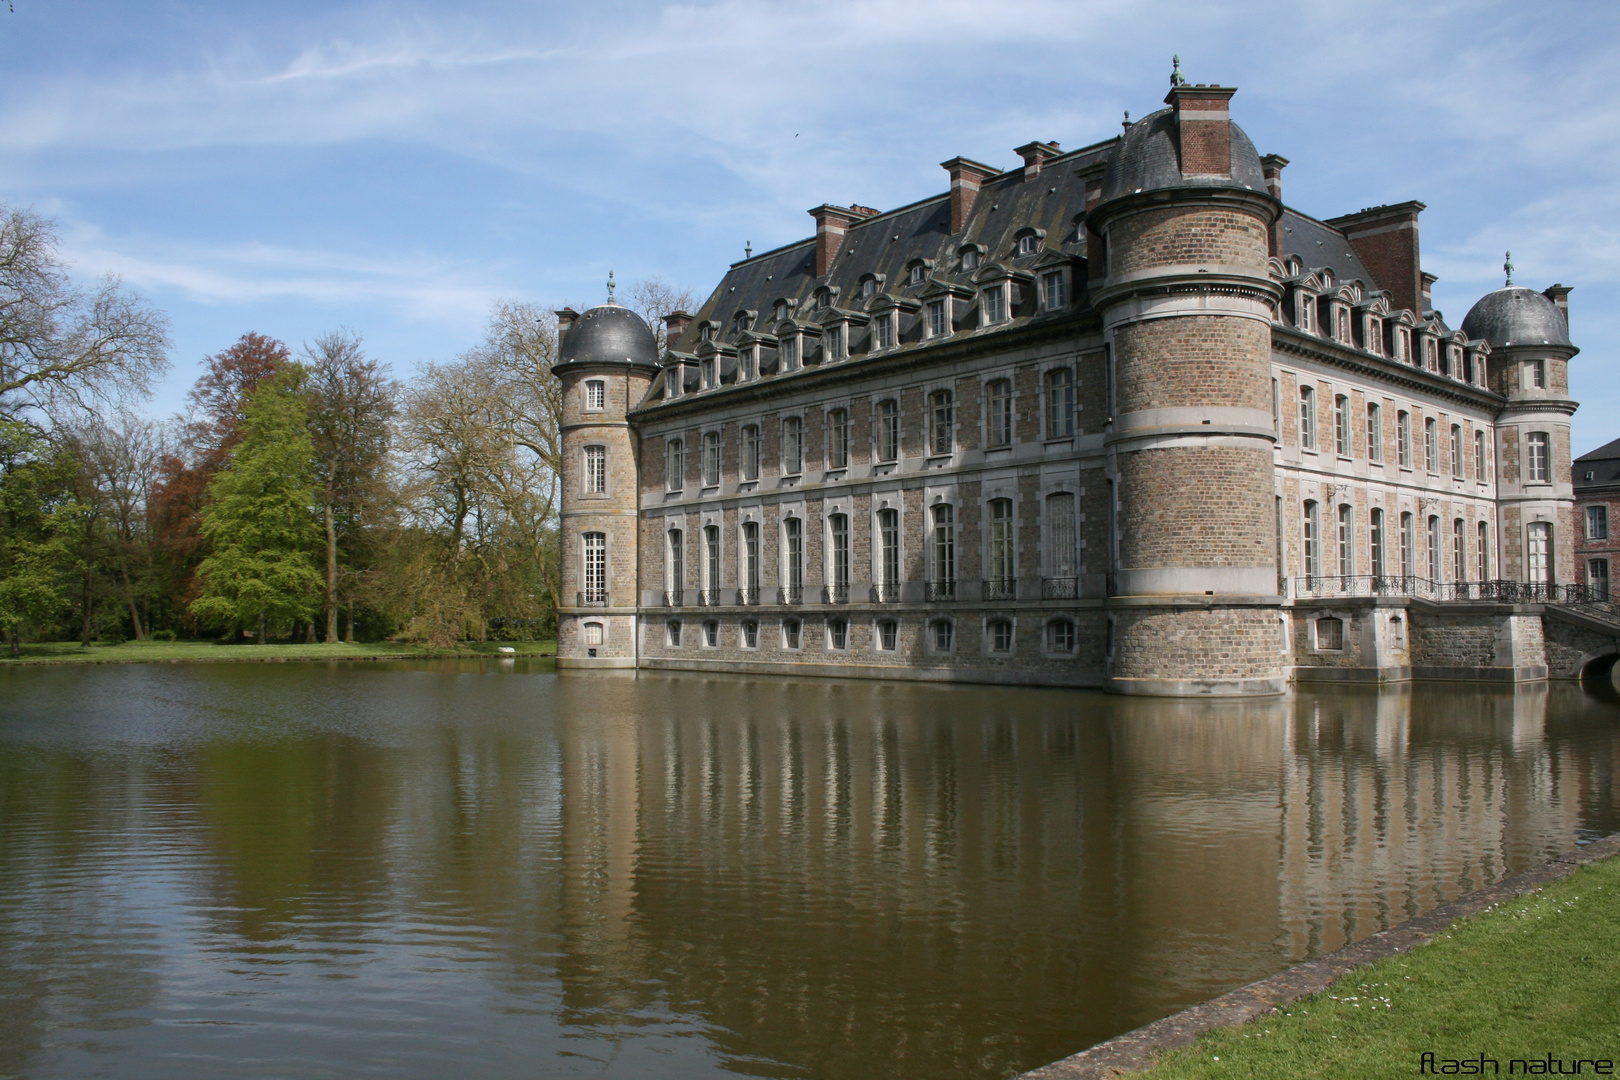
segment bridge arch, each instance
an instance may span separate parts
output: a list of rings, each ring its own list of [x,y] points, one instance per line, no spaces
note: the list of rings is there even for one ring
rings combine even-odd
[[[1620,661],[1620,648],[1611,646],[1582,656],[1576,667],[1575,674],[1582,680],[1592,680],[1607,681],[1611,680],[1616,663]]]

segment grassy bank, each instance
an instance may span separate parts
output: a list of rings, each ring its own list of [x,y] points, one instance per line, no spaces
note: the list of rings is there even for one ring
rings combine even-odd
[[[1249,1024],[1208,1033],[1192,1046],[1165,1054],[1159,1066],[1142,1075],[1147,1080],[1230,1077],[1281,1078],[1393,1077],[1440,1073],[1477,1074],[1482,1054],[1484,1075],[1510,1074],[1541,1073],[1573,1073],[1572,1059],[1608,1060],[1620,1076],[1620,858],[1587,866],[1536,893],[1495,907],[1458,923],[1430,944],[1351,973],[1327,991]],[[1423,1053],[1436,1055],[1422,1074]],[[1584,1064],[1579,1075],[1595,1075],[1594,1065]]]
[[[187,641],[167,642],[131,641],[118,644],[93,644],[87,648],[75,643],[35,643],[23,645],[21,660],[11,660],[0,651],[0,663],[121,663],[326,660],[337,659],[407,658],[497,655],[502,646],[514,648],[519,656],[553,656],[556,648],[555,641],[466,643],[454,650],[433,650],[420,645],[390,642],[318,644],[225,644],[209,641]]]

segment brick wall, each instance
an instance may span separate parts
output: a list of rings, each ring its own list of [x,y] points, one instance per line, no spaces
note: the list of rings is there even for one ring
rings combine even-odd
[[[1116,400],[1119,413],[1151,408],[1215,406],[1245,407],[1270,412],[1272,403],[1269,373],[1270,330],[1263,324],[1253,319],[1216,316],[1192,316],[1122,325],[1115,333],[1114,348],[1117,375]]]
[[[1144,211],[1108,224],[1109,273],[1114,276],[1163,266],[1192,264],[1237,266],[1265,275],[1268,252],[1268,236],[1265,222],[1253,213],[1240,210],[1201,206],[1186,206]]]

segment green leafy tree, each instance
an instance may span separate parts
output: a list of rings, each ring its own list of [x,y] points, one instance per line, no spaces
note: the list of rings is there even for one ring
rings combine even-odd
[[[253,389],[245,411],[242,437],[226,469],[217,474],[208,489],[209,500],[201,515],[200,531],[211,552],[197,568],[202,590],[190,609],[202,621],[238,626],[257,621],[259,642],[264,642],[270,624],[310,618],[319,606],[323,581],[312,553],[321,547],[321,527],[314,512],[317,499],[314,470],[315,455],[308,429],[307,405],[302,386],[303,369],[295,365]]]
[[[19,422],[0,419],[0,626],[9,641],[11,656],[19,656],[22,628],[44,622],[60,614],[67,604],[65,571],[73,562],[72,541],[79,529],[79,507],[72,495],[76,464],[71,454],[49,445],[39,432]]]

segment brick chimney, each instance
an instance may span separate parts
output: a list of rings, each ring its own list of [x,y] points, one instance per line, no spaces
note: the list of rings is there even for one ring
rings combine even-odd
[[[1024,178],[1027,182],[1040,174],[1046,160],[1060,153],[1059,144],[1054,142],[1044,143],[1035,141],[1014,150],[1024,160]]]
[[[578,313],[571,308],[565,307],[554,312],[558,321],[558,340],[559,344],[572,328],[579,317]]]
[[[1426,272],[1421,274],[1421,309],[1417,312],[1421,316],[1433,310],[1432,287],[1437,280],[1437,276]]]
[[[1075,174],[1084,184],[1086,218],[1081,227],[1085,238],[1085,252],[1088,264],[1088,282],[1099,282],[1106,274],[1106,255],[1104,238],[1092,229],[1090,214],[1100,201],[1106,169],[1106,158],[1083,168],[1075,170]]]
[[[1563,315],[1567,331],[1569,320],[1569,313],[1568,296],[1573,287],[1564,286],[1560,284],[1555,284],[1544,290],[1543,294],[1551,300]]]
[[[1402,203],[1376,207],[1328,220],[1327,224],[1343,231],[1352,247],[1376,280],[1374,284],[1391,292],[1392,308],[1407,308],[1421,316],[1428,303],[1420,263],[1418,217],[1426,205],[1415,200]]]
[[[673,348],[692,321],[692,316],[684,311],[677,310],[662,317],[665,325],[665,348]]]
[[[1281,172],[1289,163],[1289,159],[1276,154],[1267,154],[1261,160],[1263,173],[1268,193],[1281,202]],[[1285,237],[1282,217],[1279,213],[1277,220],[1270,226],[1269,253],[1273,258],[1285,258]]]
[[[815,276],[822,277],[827,274],[840,248],[849,225],[865,216],[850,208],[825,204],[807,211],[816,221],[816,251]]]
[[[1192,85],[1174,85],[1164,101],[1173,108],[1179,139],[1181,173],[1187,176],[1231,176],[1231,141],[1229,111],[1229,101],[1237,89],[1204,84]]]
[[[940,164],[948,171],[951,181],[951,231],[953,235],[961,233],[965,227],[983,182],[1000,174],[999,170],[960,156]]]

